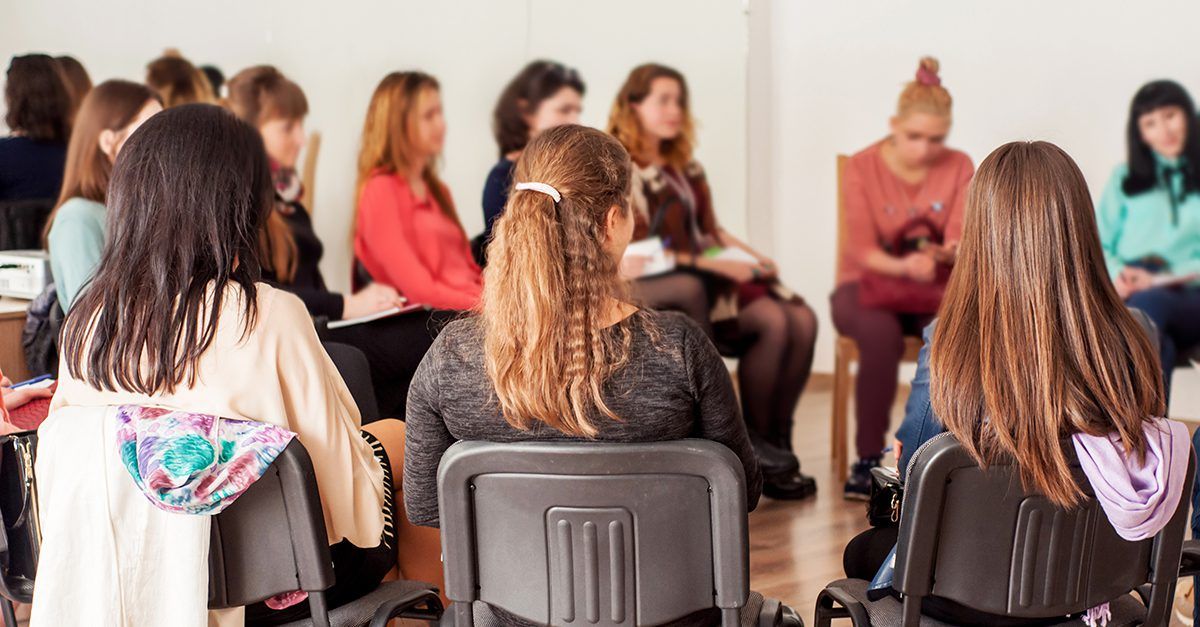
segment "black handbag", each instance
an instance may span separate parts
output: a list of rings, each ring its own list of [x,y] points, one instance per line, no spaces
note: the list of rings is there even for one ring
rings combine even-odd
[[[872,482],[867,511],[867,517],[870,525],[877,528],[898,527],[899,522],[904,489],[896,469],[879,466],[871,469]]]
[[[29,598],[13,598],[12,600],[26,603],[31,602],[33,583],[36,572],[41,541],[41,530],[38,515],[38,502],[34,468],[38,436],[36,431],[27,431],[0,437],[0,513],[3,517],[5,550],[0,551],[0,575],[3,579],[3,588],[18,597],[28,593]]]

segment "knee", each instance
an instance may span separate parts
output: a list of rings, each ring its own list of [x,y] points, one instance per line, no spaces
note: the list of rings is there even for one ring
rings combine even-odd
[[[1129,297],[1125,303],[1129,306],[1141,310],[1157,324],[1161,333],[1170,309],[1173,296],[1169,291],[1161,288],[1155,288],[1138,292]]]
[[[776,302],[768,298],[764,298],[750,305],[740,318],[739,322],[743,330],[754,335],[761,341],[769,341],[780,344],[787,339],[788,331],[788,322],[786,313]]]
[[[369,433],[379,441],[387,455],[388,460],[391,467],[397,488],[399,488],[404,461],[405,440],[406,426],[402,420],[388,418],[375,421],[362,427],[363,431]]]

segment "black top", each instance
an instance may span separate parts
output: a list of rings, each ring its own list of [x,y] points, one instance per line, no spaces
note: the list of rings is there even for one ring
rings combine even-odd
[[[67,148],[65,143],[50,141],[41,141],[19,136],[0,138],[0,200],[58,199],[61,188]]]
[[[622,420],[594,417],[599,432],[593,440],[604,442],[647,442],[694,438],[708,439],[723,444],[739,457],[745,469],[748,508],[753,509],[759,498],[762,483],[760,471],[743,422],[730,376],[721,358],[705,334],[691,319],[680,313],[647,311],[644,315],[628,318],[619,324],[630,325],[632,336],[626,365],[605,382],[603,393],[606,403]],[[419,366],[409,389],[403,483],[407,517],[414,525],[438,526],[437,470],[444,452],[458,440],[477,440],[497,442],[582,440],[537,422],[527,430],[514,429],[500,414],[495,392],[485,366],[482,329],[476,317],[452,322],[441,332]],[[647,322],[655,326],[653,334],[646,326]]]
[[[267,273],[267,280],[281,288],[298,296],[304,303],[312,317],[323,316],[331,320],[339,320],[343,317],[344,300],[341,294],[330,291],[326,286],[319,268],[319,263],[323,255],[323,246],[315,232],[310,215],[300,202],[285,203],[292,210],[289,212],[279,211],[291,229],[297,248],[297,259],[295,279],[289,284],[281,284],[272,273]]]
[[[508,199],[515,163],[507,158],[501,158],[488,174],[483,191],[482,202],[485,224],[483,236],[485,241],[490,240],[495,220],[502,214]]]

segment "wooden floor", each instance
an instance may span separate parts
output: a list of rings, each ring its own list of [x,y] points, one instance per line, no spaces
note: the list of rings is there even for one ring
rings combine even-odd
[[[772,500],[764,497],[750,517],[750,554],[751,587],[765,596],[779,599],[792,607],[804,618],[806,625],[812,625],[813,608],[817,594],[828,582],[844,577],[842,566],[842,551],[848,540],[868,527],[864,503],[847,501],[842,498],[842,485],[833,485],[829,446],[830,429],[829,423],[832,395],[828,379],[814,380],[802,399],[796,418],[794,445],[805,473],[813,475],[819,484],[816,498],[798,502]],[[898,416],[902,406],[893,413]]]
[[[750,514],[750,557],[751,587],[765,596],[778,599],[794,608],[811,627],[816,596],[827,583],[844,577],[841,560],[844,547],[851,538],[868,527],[864,503],[843,500],[841,486],[832,484],[829,450],[831,395],[830,379],[814,377],[802,400],[797,414],[794,445],[805,472],[816,477],[819,488],[816,498],[800,502],[774,501],[764,497],[756,510]],[[907,392],[902,386],[893,414],[892,434],[903,414],[903,402]],[[1191,625],[1180,620],[1178,614],[1170,622],[1173,627]],[[1191,583],[1180,580],[1180,591],[1190,593]],[[851,419],[850,433],[852,457],[854,431]],[[849,626],[849,621],[836,621],[845,625]]]

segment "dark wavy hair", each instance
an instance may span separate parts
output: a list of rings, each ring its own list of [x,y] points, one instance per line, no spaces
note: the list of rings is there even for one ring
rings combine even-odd
[[[126,141],[114,165],[108,194],[107,239],[97,272],[67,316],[63,332],[63,354],[71,375],[98,389],[131,391],[146,394],[171,393],[186,380],[188,386],[195,384],[196,364],[215,338],[221,312],[230,282],[240,288],[245,333],[257,323],[256,281],[260,280],[259,237],[273,202],[273,186],[263,142],[257,130],[217,105],[191,104],[171,108],[150,118]]]
[[[41,53],[13,57],[7,71],[5,98],[7,110],[4,123],[10,128],[33,140],[65,142],[69,139],[71,120],[75,105],[58,63],[53,57]]]
[[[565,87],[572,88],[582,96],[585,92],[585,85],[576,70],[556,62],[544,60],[536,60],[525,66],[507,85],[500,95],[493,113],[493,130],[501,159],[507,154],[524,148],[529,141],[530,128],[524,117],[534,112],[543,101],[552,97]]]
[[[1174,106],[1181,108],[1187,121],[1187,129],[1183,153],[1186,162],[1184,166],[1184,194],[1200,192],[1200,134],[1196,127],[1196,110],[1192,99],[1186,89],[1176,82],[1168,80],[1158,80],[1146,84],[1137,91],[1131,103],[1127,129],[1128,173],[1122,185],[1125,193],[1132,196],[1151,190],[1158,184],[1155,160],[1152,149],[1142,138],[1138,123],[1141,116],[1163,107]]]

